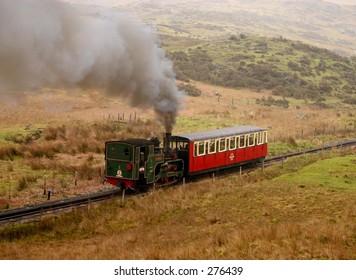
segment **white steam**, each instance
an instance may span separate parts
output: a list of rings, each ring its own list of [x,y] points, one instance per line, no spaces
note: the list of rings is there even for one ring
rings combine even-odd
[[[0,93],[23,90],[47,86],[94,88],[102,88],[108,95],[124,97],[133,106],[148,108],[153,107],[167,131],[171,132],[180,104],[181,93],[177,88],[171,62],[165,56],[163,51],[159,46],[159,40],[149,27],[128,15],[120,13],[111,13],[91,15],[85,15],[68,4],[54,0],[0,0]]]

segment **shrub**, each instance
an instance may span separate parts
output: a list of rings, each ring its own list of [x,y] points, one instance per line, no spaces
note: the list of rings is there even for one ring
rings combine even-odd
[[[188,96],[191,96],[196,97],[201,96],[202,93],[201,90],[194,86],[190,84],[181,84],[178,86],[180,90],[184,91]]]
[[[289,68],[295,71],[299,71],[300,67],[299,64],[291,61],[289,61],[287,65],[288,65]]]
[[[236,41],[237,41],[237,36],[233,35],[231,35],[229,39],[229,40]]]
[[[42,133],[42,130],[40,129],[35,129],[37,130],[22,132],[20,133],[10,134],[5,137],[5,141],[6,139],[7,141],[19,144],[26,143],[24,144],[30,143],[40,138]]]
[[[18,191],[21,191],[27,188],[28,186],[28,185],[27,181],[25,177],[21,177],[18,181],[18,185],[17,187]]]
[[[11,160],[11,161],[15,158],[13,157],[19,154],[19,153],[16,147],[14,146],[6,146],[4,147],[0,147],[0,160]]]
[[[59,127],[49,127],[44,130],[43,135],[44,139],[48,141],[51,140],[56,140],[60,138],[61,139],[66,139],[65,135],[66,133],[66,127],[63,125]]]
[[[347,104],[356,105],[356,97],[348,97],[350,98],[346,98],[342,101]]]
[[[258,104],[264,106],[275,106],[279,107],[288,108],[289,106],[289,101],[283,98],[282,100],[275,100],[273,97],[269,96],[266,100],[264,97],[261,99],[256,99],[256,104]]]
[[[7,169],[8,172],[13,172],[14,170],[14,168],[11,162],[9,164],[8,162]]]

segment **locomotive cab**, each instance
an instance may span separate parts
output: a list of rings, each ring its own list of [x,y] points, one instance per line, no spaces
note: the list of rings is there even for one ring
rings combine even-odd
[[[185,164],[185,173],[188,169],[189,165],[189,154],[190,146],[189,141],[188,139],[177,136],[171,136],[169,146],[173,154],[178,158],[183,160]]]
[[[105,174],[107,182],[123,189],[133,189],[137,190],[141,187],[156,183],[157,182],[169,182],[181,177],[183,176],[184,164],[182,159],[172,158],[171,154],[159,147],[159,141],[155,140],[136,139],[130,139],[123,141],[112,141],[106,142],[105,149],[105,157],[106,167]]]

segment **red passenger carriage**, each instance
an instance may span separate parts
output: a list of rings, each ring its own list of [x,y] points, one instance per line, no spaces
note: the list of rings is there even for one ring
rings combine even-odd
[[[212,171],[254,162],[262,161],[267,154],[267,131],[262,128],[251,126],[236,126],[232,127],[200,132],[171,136],[170,143],[170,147],[177,152],[177,157],[183,159],[185,163],[185,175],[193,175]]]

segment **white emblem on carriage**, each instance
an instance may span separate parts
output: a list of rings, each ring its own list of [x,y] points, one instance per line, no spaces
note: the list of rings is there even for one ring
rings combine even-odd
[[[122,177],[122,171],[119,169],[117,172],[117,177]]]
[[[230,161],[233,161],[235,156],[234,155],[232,152],[229,158],[230,158]]]

